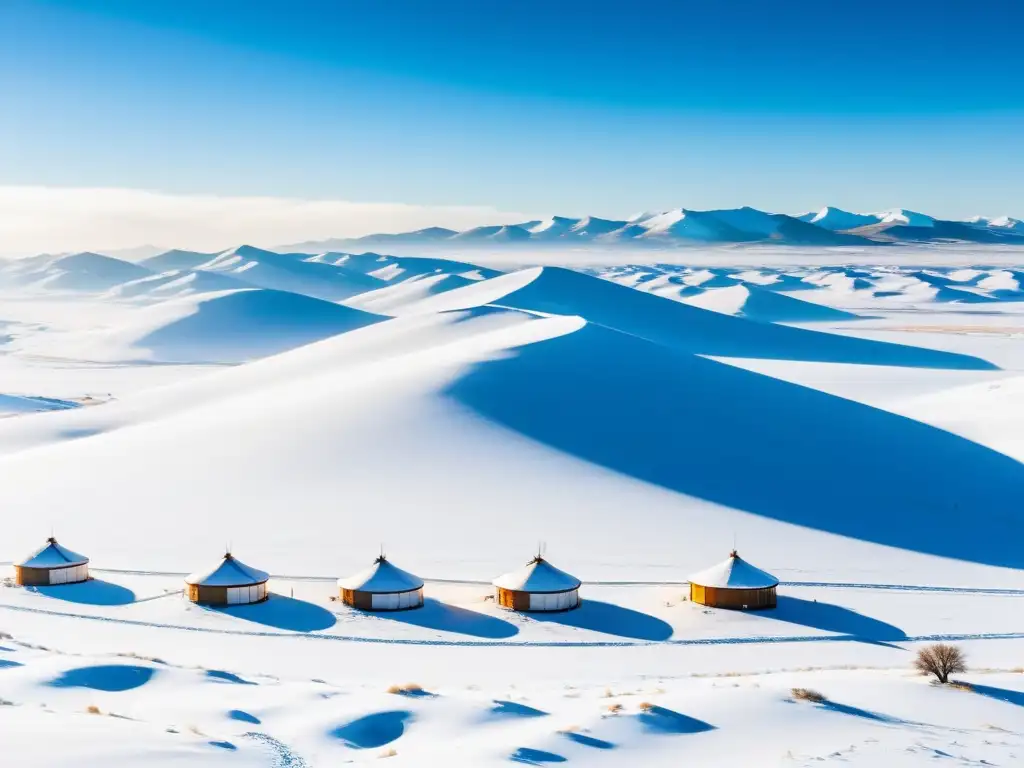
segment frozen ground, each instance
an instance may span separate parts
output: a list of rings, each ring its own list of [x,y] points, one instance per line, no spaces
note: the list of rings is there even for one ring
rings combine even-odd
[[[568,271],[544,255],[517,265],[364,255],[295,256],[242,247],[218,255],[177,252],[134,265],[92,254],[28,260],[0,270],[0,507],[5,511],[0,561],[23,557],[51,533],[93,560],[92,582],[45,589],[0,588],[0,721],[6,753],[26,765],[202,765],[319,766],[391,759],[395,765],[864,765],[1017,765],[1024,761],[1024,556],[1019,498],[1024,477],[1024,274],[1007,255],[918,248],[857,265],[830,252],[767,251],[682,264],[572,263]],[[503,612],[488,599],[490,579],[525,562],[542,540],[553,562],[584,580],[580,610],[538,619]],[[782,579],[778,609],[754,615],[704,609],[686,601],[686,576],[724,557],[735,541],[746,558]],[[363,615],[333,601],[333,580],[367,565],[383,542],[397,563],[427,579],[425,609],[386,616]],[[192,606],[181,595],[182,575],[209,564],[226,546],[273,575],[268,603],[219,611]],[[970,657],[969,687],[939,688],[909,671],[915,649],[938,639],[960,644]],[[822,692],[825,703],[792,700],[795,686]]]

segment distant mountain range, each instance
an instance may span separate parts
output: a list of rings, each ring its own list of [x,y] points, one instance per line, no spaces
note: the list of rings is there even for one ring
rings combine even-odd
[[[661,212],[646,212],[621,221],[594,217],[572,218],[558,216],[515,224],[482,226],[463,231],[434,227],[396,234],[373,234],[357,238],[321,240],[278,246],[279,252],[322,252],[404,247],[427,249],[456,246],[460,248],[530,245],[559,246],[641,246],[670,247],[690,244],[767,242],[797,245],[832,246],[870,245],[900,242],[961,242],[1024,245],[1024,222],[1009,217],[993,218],[976,217],[967,221],[944,220],[909,210],[895,209],[874,213],[855,213],[832,207],[795,216],[745,208],[700,211],[678,208]]]

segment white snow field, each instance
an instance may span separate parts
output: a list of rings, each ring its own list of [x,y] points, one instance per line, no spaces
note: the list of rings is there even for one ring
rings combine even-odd
[[[1010,253],[921,246],[845,256],[841,250],[726,250],[703,254],[645,252],[642,262],[564,251],[465,260],[364,253],[276,253],[245,246],[218,254],[171,251],[134,264],[98,254],[37,257],[0,266],[0,569],[0,749],[11,764],[31,766],[332,766],[341,764],[431,766],[1014,766],[1024,764],[1024,276]],[[779,580],[777,608],[750,613],[690,603],[687,576],[721,562],[732,548]],[[541,546],[552,564],[582,580],[580,609],[520,615],[494,605],[492,580],[527,564]],[[382,549],[425,585],[422,609],[371,615],[339,602],[337,579],[364,569]],[[193,604],[183,594],[185,575],[214,565],[226,549],[271,575],[267,602],[216,609]],[[51,537],[89,558],[91,581],[50,587],[16,587],[13,566]],[[969,667],[954,686],[937,686],[911,669],[916,650],[938,640],[964,649]],[[775,226],[745,210],[643,218],[646,232]],[[530,225],[532,240],[607,232],[627,223],[556,218]],[[853,215],[827,208],[816,223],[839,230],[860,225]],[[890,220],[920,227],[919,214],[900,210]],[[820,692],[820,702],[793,694],[799,688]]]

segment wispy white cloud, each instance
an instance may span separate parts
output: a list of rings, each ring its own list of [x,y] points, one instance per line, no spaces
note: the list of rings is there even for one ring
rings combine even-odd
[[[429,226],[442,226],[459,229],[490,223],[507,223],[526,218],[523,214],[502,211],[486,206],[439,206],[247,196],[230,197],[117,188],[70,188],[31,186],[0,186],[0,254],[14,255],[85,250],[124,249],[146,244],[211,251],[245,243],[267,246],[333,237],[349,237],[372,233],[406,231]]]

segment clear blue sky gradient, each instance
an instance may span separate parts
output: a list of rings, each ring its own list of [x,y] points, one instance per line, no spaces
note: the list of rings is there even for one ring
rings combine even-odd
[[[903,206],[951,217],[980,213],[1024,215],[1024,4],[1019,0],[906,0],[902,3],[873,0],[635,0],[631,3],[515,0],[245,0],[0,0],[0,183],[129,187],[222,194],[261,194],[434,204],[479,204],[534,213],[627,215],[643,208],[753,206],[796,213],[830,203],[857,210]]]

